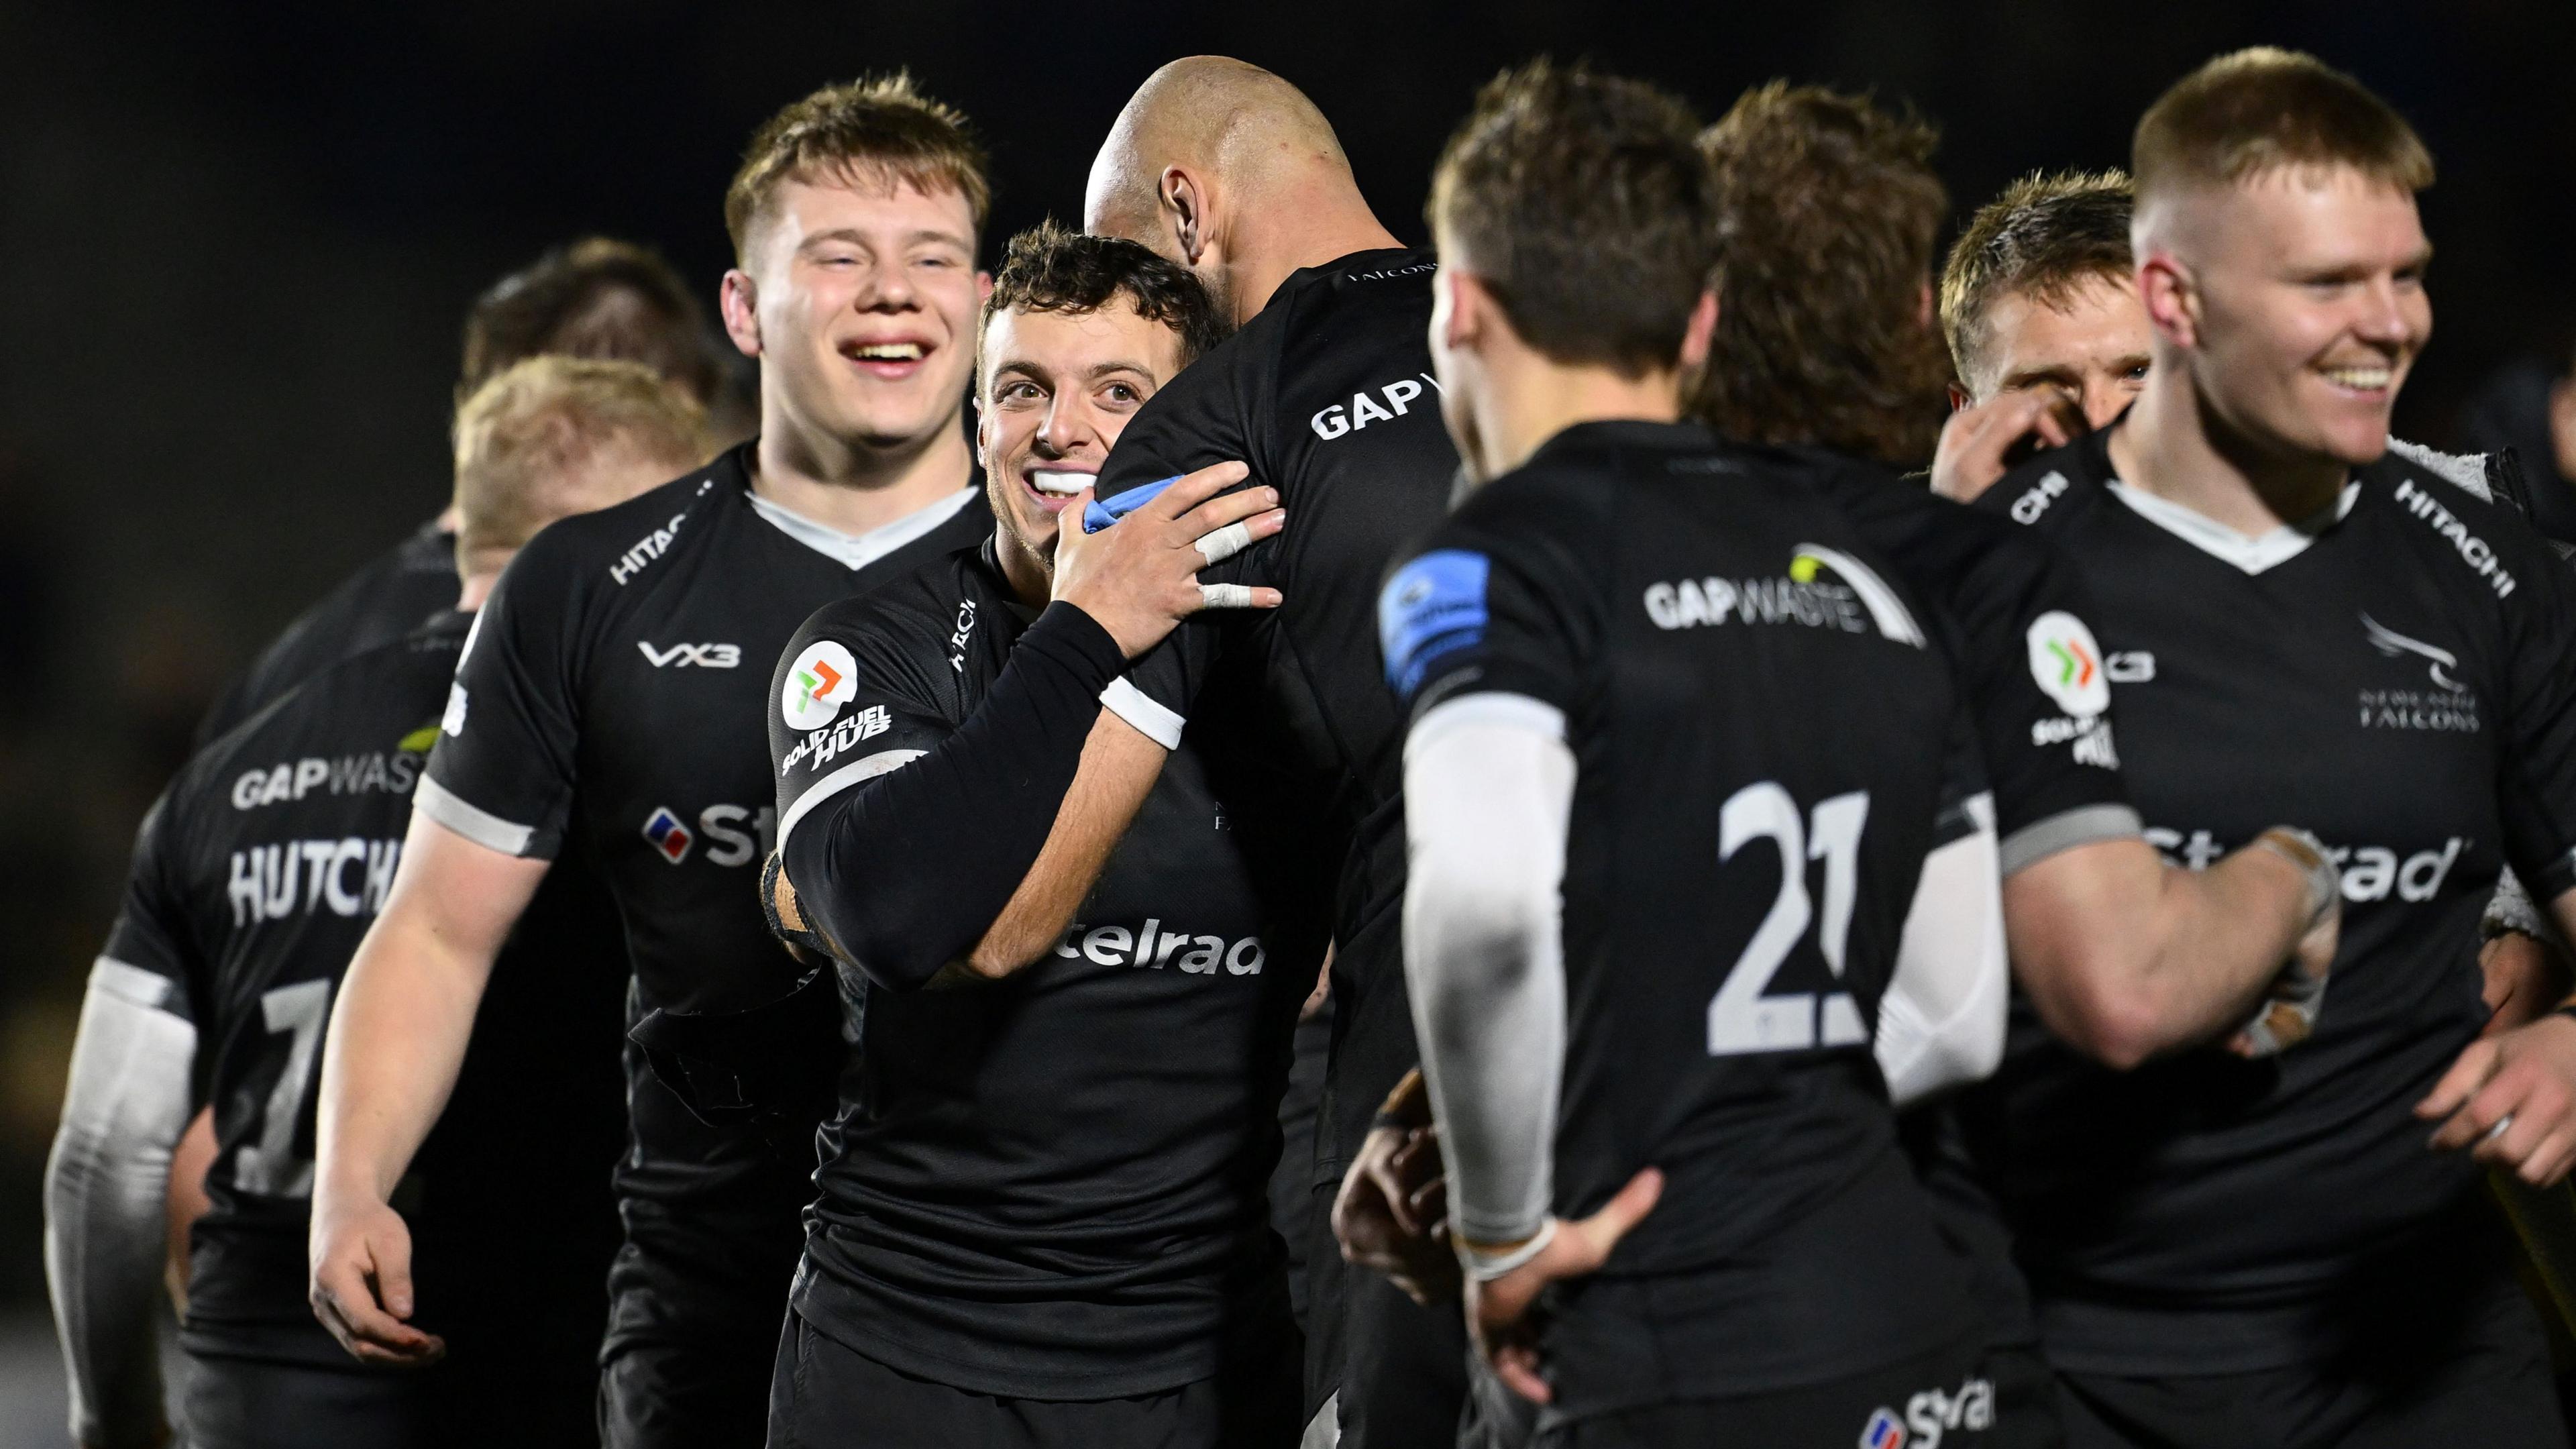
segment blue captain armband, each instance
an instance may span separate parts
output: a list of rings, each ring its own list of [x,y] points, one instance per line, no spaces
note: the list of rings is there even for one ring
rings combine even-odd
[[[1162,480],[1135,488],[1106,501],[1096,499],[1086,507],[1082,519],[1083,529],[1087,534],[1099,532],[1161,494],[1180,479],[1181,475],[1173,475]]]
[[[1423,554],[1401,568],[1387,583],[1379,599],[1379,630],[1388,683],[1401,699],[1411,701],[1432,665],[1445,656],[1483,642],[1488,620],[1487,595],[1490,561],[1485,554],[1459,549],[1440,549]]]

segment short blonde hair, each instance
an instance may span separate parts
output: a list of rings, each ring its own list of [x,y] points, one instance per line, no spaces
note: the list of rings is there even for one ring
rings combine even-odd
[[[861,177],[888,185],[905,182],[926,193],[953,188],[966,198],[979,236],[988,216],[991,195],[986,157],[962,113],[919,92],[906,71],[823,88],[782,109],[755,133],[725,197],[725,218],[739,264],[745,259],[748,235],[784,182],[822,175]]]
[[[2394,110],[2351,77],[2304,53],[2260,46],[2217,57],[2175,84],[2147,110],[2134,132],[2132,169],[2141,210],[2166,194],[2202,187],[2238,184],[2284,168],[2351,167],[2372,180],[2410,194],[2434,183],[2433,158],[2411,126]]]
[[[2059,307],[2070,301],[2083,286],[2100,280],[2127,281],[2133,272],[2131,233],[2134,194],[2128,176],[2114,169],[2097,172],[2034,173],[2018,180],[1976,212],[1951,249],[1939,286],[1939,316],[1961,382],[1982,393],[1975,374],[1984,370],[1984,352],[1991,340],[1990,310],[2007,295],[2023,294],[2042,306]]]
[[[702,463],[711,451],[704,410],[681,387],[639,363],[541,355],[520,361],[487,380],[457,409],[453,429],[459,562],[517,548],[548,523],[572,510],[561,483],[568,473],[611,449],[669,466],[674,477]]]

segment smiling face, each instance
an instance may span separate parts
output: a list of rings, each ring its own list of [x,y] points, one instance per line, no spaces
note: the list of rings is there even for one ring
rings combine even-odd
[[[951,188],[926,193],[907,182],[864,176],[783,181],[745,246],[754,327],[749,341],[729,314],[728,325],[745,351],[760,358],[770,424],[805,429],[851,446],[882,450],[928,441],[957,418],[973,367],[973,326],[986,282],[974,269],[974,224],[969,199]]]
[[[1984,341],[1974,360],[1979,403],[2003,394],[2043,387],[2055,389],[2077,403],[2092,428],[2102,428],[2118,416],[2141,391],[2152,360],[2153,330],[2131,279],[2101,275],[2078,284],[2064,297],[2048,303],[2027,292],[2008,292],[1994,300],[1981,322]]]
[[[999,309],[984,326],[977,440],[993,511],[1004,535],[1005,548],[1022,556],[1014,581],[1029,567],[1042,575],[1050,567],[1060,512],[1072,495],[1091,485],[1128,420],[1182,365],[1182,340],[1170,326],[1141,317],[1123,291],[1088,313]]]
[[[2432,333],[2432,312],[2423,277],[2431,255],[2412,195],[2346,166],[2318,170],[2283,169],[2184,201],[2174,250],[2189,274],[2191,296],[2176,316],[2159,316],[2160,326],[2182,350],[2205,407],[2246,442],[2271,453],[2365,465],[2384,453],[2393,404],[2412,363]]]

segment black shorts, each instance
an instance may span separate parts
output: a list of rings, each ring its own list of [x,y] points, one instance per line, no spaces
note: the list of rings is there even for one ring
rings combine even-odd
[[[772,1354],[769,1348],[803,1248],[802,1208],[813,1196],[809,1172],[784,1163],[754,1131],[715,1129],[697,1120],[630,1052],[629,1089],[634,1144],[617,1174],[623,1241],[610,1270],[608,1327],[601,1353],[599,1432],[606,1449],[756,1449],[762,1442]]]
[[[916,1379],[885,1367],[816,1330],[791,1311],[779,1338],[770,1393],[768,1449],[1150,1449],[1291,1449],[1300,1442],[1299,1375],[1294,1344],[1276,1344],[1274,1352],[1247,1357],[1216,1377],[1146,1396],[1079,1402],[1003,1398]]]
[[[2050,1443],[2045,1423],[2035,1441],[1992,1376],[1989,1354],[1979,1346],[1964,1345],[1917,1356],[1894,1365],[1819,1384],[1723,1398],[1688,1400],[1592,1415],[1571,1422],[1543,1424],[1534,1442],[1545,1449],[1699,1449],[1703,1446],[1741,1445],[1780,1449],[1993,1449],[2003,1444]]]
[[[360,1445],[384,1449],[433,1449],[447,1440],[430,1415],[442,1377],[437,1366],[426,1370],[366,1369],[352,1363],[347,1369],[190,1353],[184,1378],[180,1410],[189,1449],[340,1449]]]
[[[2439,1332],[2427,1332],[2421,1307],[2394,1300],[2381,1306],[2387,1332],[2360,1343],[2349,1357],[2331,1365],[2235,1374],[2144,1377],[2060,1372],[2060,1407],[2072,1449],[2311,1449],[2450,1449],[2564,1449],[2570,1443],[2551,1375],[2545,1336],[2528,1302],[2509,1282],[2477,1304],[2463,1322],[2443,1313]]]

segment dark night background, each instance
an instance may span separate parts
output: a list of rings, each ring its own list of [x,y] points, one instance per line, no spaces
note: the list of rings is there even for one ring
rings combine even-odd
[[[1873,89],[1938,119],[1953,205],[1965,210],[2026,169],[2124,163],[2134,117],[2166,83],[2215,52],[2258,41],[2303,47],[2357,74],[2417,122],[2442,169],[2425,202],[2439,328],[2399,411],[2402,434],[2461,445],[2470,405],[2503,367],[2562,368],[2576,324],[2576,108],[2568,104],[2576,4],[1976,4],[1424,5],[1002,6],[453,0],[437,7],[207,3],[162,7],[0,3],[0,641],[0,1311],[38,1309],[38,1173],[55,1118],[83,975],[109,921],[131,831],[213,690],[296,610],[439,507],[446,491],[446,417],[463,307],[488,282],[559,240],[594,231],[658,244],[710,301],[728,253],[718,203],[742,142],[765,115],[819,84],[901,65],[972,116],[995,156],[997,239],[1051,213],[1077,222],[1088,160],[1119,105],[1153,65],[1186,53],[1218,51],[1271,67],[1310,92],[1334,122],[1382,219],[1414,239],[1430,160],[1480,80],[1533,53],[1579,56],[1680,89],[1713,119],[1744,86],[1775,76]],[[0,1401],[58,1392],[51,1358],[0,1373]]]

